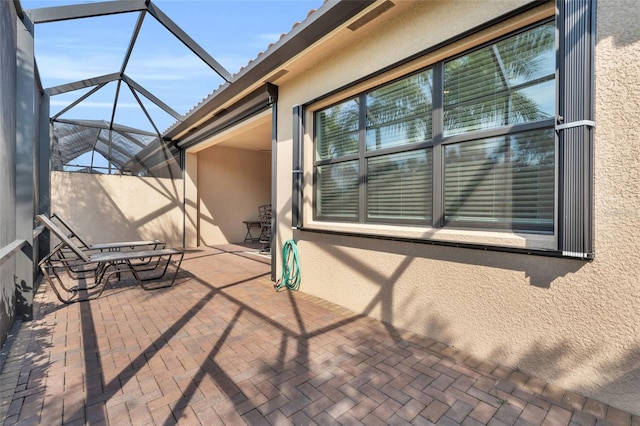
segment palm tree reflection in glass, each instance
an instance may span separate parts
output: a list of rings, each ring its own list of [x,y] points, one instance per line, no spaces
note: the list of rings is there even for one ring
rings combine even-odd
[[[445,223],[487,224],[499,227],[553,231],[554,126],[545,124],[546,128],[517,128],[524,124],[549,120],[555,115],[555,28],[551,22],[520,33],[443,63],[444,79],[442,117],[442,129],[437,129],[437,141],[442,141],[444,148],[444,203]],[[343,217],[348,220],[359,220],[360,186],[365,186],[366,220],[418,221],[430,225],[432,193],[433,90],[433,69],[427,69],[383,86],[316,113],[316,161],[325,162],[316,167],[317,210],[320,215]],[[483,136],[483,131],[497,129],[491,137]]]

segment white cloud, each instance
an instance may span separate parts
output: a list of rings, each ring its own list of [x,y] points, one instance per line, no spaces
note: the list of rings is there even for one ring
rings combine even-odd
[[[240,68],[245,67],[250,60],[255,58],[255,56],[250,56],[238,54],[233,54],[231,55],[225,55],[217,57],[216,56],[216,60],[224,66],[229,73],[234,74],[240,70]]]
[[[64,53],[54,54],[42,54],[37,56],[38,67],[47,84],[55,85],[82,80],[116,72],[119,72],[123,58],[107,52],[95,52],[87,55],[77,54],[69,55]],[[137,57],[132,57],[127,66],[125,73],[135,80],[154,81],[187,81],[197,78],[218,75],[196,56],[192,54],[177,56],[162,54],[153,56]]]
[[[190,54],[175,56],[164,54],[155,54],[157,55],[132,58],[126,70],[126,74],[135,79],[137,75],[141,79],[148,80],[156,80],[185,81],[197,78],[215,75],[214,71],[194,54]]]
[[[72,82],[115,72],[119,69],[119,62],[115,62],[115,57],[107,55],[99,56],[95,56],[69,55],[61,53],[59,54],[41,54],[36,56],[37,63],[42,77],[48,81],[53,80],[56,84]]]
[[[231,54],[221,55],[216,56],[215,59],[225,67],[231,74],[238,72],[241,68],[246,66],[252,60],[256,59],[261,52],[265,52],[269,47],[271,43],[274,43],[280,39],[282,33],[263,33],[255,36],[251,42],[244,46],[236,52]]]
[[[256,37],[258,42],[265,43],[266,43],[264,47],[266,48],[270,43],[274,43],[279,40],[282,34],[280,33],[265,33],[263,34],[258,34]]]

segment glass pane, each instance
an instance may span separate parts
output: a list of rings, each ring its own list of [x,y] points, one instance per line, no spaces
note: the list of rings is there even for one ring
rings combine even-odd
[[[546,77],[555,72],[555,25],[552,21],[496,43],[493,52],[504,68],[508,85],[512,87]]]
[[[553,117],[555,113],[555,85],[553,81],[555,73],[555,29],[553,23],[548,23],[519,34],[445,63],[444,68],[444,136],[459,134],[471,131],[543,119]]]
[[[366,145],[367,151],[391,147],[428,140],[432,134],[432,71],[428,70],[389,84],[366,94]]]
[[[486,224],[493,227],[520,230],[537,230],[547,232],[553,232],[554,202],[554,150],[555,142],[553,128],[522,133],[510,136],[459,143],[445,146],[445,221],[461,224]]]
[[[367,219],[385,219],[419,221],[431,222],[432,205],[431,201],[432,183],[432,150],[424,150],[379,156],[368,159],[367,168]]]
[[[316,190],[316,212],[319,217],[329,217],[348,220],[358,220],[359,176],[358,161],[348,161],[341,163],[319,166],[316,169],[316,177],[317,181]]]
[[[555,116],[555,80],[550,80],[514,91],[511,99],[512,105],[511,109],[512,111],[510,124],[515,124],[553,117]]]
[[[357,154],[359,150],[359,104],[355,98],[329,108],[317,112],[315,116],[316,121],[315,126],[316,132],[316,160],[323,160],[353,154]]]

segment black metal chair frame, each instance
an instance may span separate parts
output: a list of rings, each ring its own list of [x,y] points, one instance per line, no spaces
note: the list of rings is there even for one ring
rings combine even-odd
[[[182,250],[167,248],[155,250],[103,252],[89,253],[81,249],[44,215],[38,215],[37,219],[61,241],[46,257],[39,262],[40,269],[60,301],[66,304],[98,298],[103,293],[113,276],[120,280],[122,273],[131,273],[134,279],[141,288],[148,290],[169,287],[174,284],[182,262],[184,254]],[[174,256],[178,258],[173,276],[168,284],[156,285],[149,285],[145,282],[160,280],[165,275]],[[75,270],[93,270],[94,282],[81,287],[80,281],[87,277],[74,277],[70,271]],[[61,271],[66,271],[79,284],[71,287],[65,286],[64,281],[60,275]],[[79,297],[80,290],[97,290],[94,294],[84,298]],[[140,264],[153,259],[156,265],[161,267],[151,268],[147,266],[140,268]],[[141,276],[142,271],[153,270],[160,271],[150,276]],[[73,258],[68,254],[72,253],[76,256]],[[64,251],[66,255],[60,255]],[[67,294],[66,298],[63,293]]]
[[[272,225],[272,208],[271,204],[267,204],[258,206],[260,226],[261,228],[259,242],[263,245],[260,251],[262,253],[270,252],[271,247]]]

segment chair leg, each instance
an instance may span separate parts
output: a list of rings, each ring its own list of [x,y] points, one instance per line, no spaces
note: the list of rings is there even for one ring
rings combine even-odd
[[[181,264],[184,256],[183,251],[179,255],[179,259],[175,268],[175,272],[173,274],[171,281],[167,284],[162,285],[158,286],[145,285],[144,282],[151,280],[150,279],[140,280],[140,286],[145,290],[153,290],[163,288],[170,287],[174,284],[179,271],[180,271]],[[174,255],[169,255],[167,260],[162,274],[156,279],[162,278],[165,274],[167,270],[169,264]]]
[[[78,296],[77,290],[67,289],[62,282],[60,277],[52,265],[40,265],[40,268],[45,278],[56,296],[62,303],[67,304],[71,304],[80,300],[73,300],[73,298]],[[67,298],[64,298],[58,288],[59,287],[68,293],[71,293],[71,296]]]

